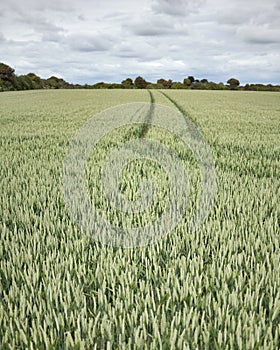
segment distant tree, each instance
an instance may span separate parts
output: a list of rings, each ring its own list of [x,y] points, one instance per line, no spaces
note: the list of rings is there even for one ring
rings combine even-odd
[[[99,82],[93,85],[93,89],[104,89],[108,88],[108,87],[110,84],[102,82]]]
[[[158,79],[157,82],[158,88],[162,88],[163,89],[166,82],[166,80],[162,78],[160,79]]]
[[[161,88],[157,86],[159,85],[152,83],[148,83],[147,87],[145,88],[150,89],[154,89]]]
[[[223,82],[219,82],[217,85],[219,88],[219,90],[226,90],[227,89],[226,84],[225,86]]]
[[[72,87],[71,84],[67,83],[64,79],[56,77],[57,76],[51,76],[50,78],[46,79],[45,83],[47,88],[56,89],[63,88],[63,89]]]
[[[183,81],[183,84],[186,86],[190,86],[191,84],[191,80],[189,78],[185,78]]]
[[[125,88],[122,84],[116,83],[111,83],[113,84],[109,84],[108,89],[124,89]]]
[[[14,80],[14,84],[15,90],[24,90],[24,86],[23,81],[21,77],[22,76],[15,76]]]
[[[200,82],[204,84],[208,83],[208,80],[206,79],[202,79]]]
[[[133,80],[130,78],[126,78],[128,79],[123,80],[121,84],[122,84],[125,89],[130,89],[134,88]]]
[[[207,85],[205,84],[200,83],[202,82],[196,82],[196,81],[192,83],[191,88],[192,89],[204,90],[207,89]]]
[[[13,79],[14,75],[14,69],[7,65],[3,63],[0,63],[0,79],[10,81]]]
[[[15,80],[16,89],[19,90],[30,90],[35,88],[34,85],[33,81],[30,76],[26,75],[19,75]]]
[[[227,82],[227,85],[228,83],[230,89],[233,90],[237,89],[240,84],[239,80],[238,80],[234,78],[230,78]]]
[[[195,82],[195,78],[192,76],[188,76],[188,78],[191,82],[191,84]]]
[[[14,80],[15,76],[14,73],[14,69],[7,65],[3,63],[0,63],[0,82],[1,90],[14,90]]]
[[[183,83],[179,82],[173,82],[171,88],[174,89],[186,89],[186,87]]]
[[[140,76],[139,76],[135,79],[134,83],[135,87],[139,89],[144,89],[146,88],[148,84],[145,79],[144,79]]]
[[[44,87],[44,83],[42,79],[40,77],[33,73],[28,73],[27,76],[28,77],[32,80],[32,85],[34,89],[42,89]]]
[[[167,89],[171,88],[172,84],[172,80],[168,79],[170,80],[167,80],[162,78],[157,80],[157,85],[161,87],[159,88]]]

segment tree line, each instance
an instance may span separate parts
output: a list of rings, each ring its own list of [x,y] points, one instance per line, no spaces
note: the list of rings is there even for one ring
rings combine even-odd
[[[113,83],[99,82],[93,85],[83,84],[85,85],[67,83],[64,79],[53,76],[47,79],[44,79],[33,73],[29,73],[25,75],[16,75],[15,70],[6,64],[0,62],[0,91],[14,91],[23,90],[46,89],[189,89],[212,90],[230,90],[275,91],[280,91],[280,85],[274,85],[270,84],[266,85],[260,84],[247,84],[244,86],[240,86],[240,82],[235,78],[231,78],[226,82],[228,84],[211,82],[206,79],[197,80],[192,76],[187,77],[181,82],[175,82],[170,79],[159,78],[156,83],[149,82],[140,76],[134,79],[128,78],[119,83]]]

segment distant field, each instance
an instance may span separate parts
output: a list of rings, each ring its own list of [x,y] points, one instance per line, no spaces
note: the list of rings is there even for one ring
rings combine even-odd
[[[280,188],[280,93],[221,91],[164,90],[165,96],[160,91],[132,90],[53,90],[48,91],[8,92],[0,94],[0,190],[1,194],[0,291],[0,349],[194,349],[278,349],[280,342],[280,232],[279,228],[280,208],[279,204]],[[193,210],[199,185],[197,168],[190,154],[176,138],[152,126],[144,136],[157,139],[179,154],[189,174],[193,189],[190,195],[190,206],[183,221],[157,243],[142,248],[128,249],[104,246],[79,230],[69,216],[63,196],[61,172],[67,147],[75,132],[93,115],[112,106],[133,102],[152,102],[180,109],[195,123],[209,144],[215,163],[218,189],[215,203],[207,219],[195,233],[188,233],[188,216]],[[139,180],[136,169],[159,184],[159,205],[138,220],[145,222],[161,212],[166,200],[165,187],[168,183],[159,166],[148,162],[142,165],[136,162],[126,173],[121,185],[127,196],[133,199]],[[137,135],[137,127],[128,127],[104,138],[89,161],[88,182],[90,188],[96,184],[102,162],[112,147],[118,145],[129,135]],[[123,218],[104,207],[101,189],[91,201],[97,201],[104,216],[121,224]]]

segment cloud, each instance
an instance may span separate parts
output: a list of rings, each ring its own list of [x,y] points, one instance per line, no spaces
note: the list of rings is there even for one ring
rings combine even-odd
[[[27,0],[23,3],[16,0],[0,1],[0,36],[1,60],[16,68],[16,73],[21,74],[32,71],[44,77],[59,75],[71,82],[93,83],[97,81],[120,81],[128,76],[134,77],[140,75],[151,81],[163,77],[180,80],[189,75],[216,81],[226,81],[230,76],[235,76],[242,82],[265,82],[280,83],[279,52],[280,24],[280,6],[278,0],[246,0],[234,0],[225,3],[224,0],[143,0],[139,2],[128,0],[81,1],[67,0]]]
[[[137,20],[138,21],[131,21],[131,23],[125,25],[126,28],[133,34],[141,36],[162,36],[171,33],[174,28],[173,24],[161,18],[151,18],[150,16],[141,21]]]
[[[280,28],[278,29],[272,29],[267,26],[246,25],[237,30],[237,34],[246,42],[250,44],[265,44],[263,45],[272,44],[280,44]]]
[[[153,27],[149,27],[140,25],[138,26],[134,26],[133,31],[134,34],[142,36],[164,36],[170,34],[168,33],[172,33],[169,28],[152,26]]]
[[[36,13],[49,12],[61,12],[66,13],[74,11],[74,7],[72,1],[62,0],[58,1],[54,0],[43,1],[37,0],[25,0],[24,2],[20,2],[17,0],[10,0],[7,2],[2,2],[1,6],[2,10],[4,7],[7,11],[16,13],[28,14],[38,12]]]
[[[151,7],[154,12],[160,14],[165,14],[171,16],[178,16],[180,17],[185,16],[193,12],[196,12],[199,8],[205,1],[203,0],[198,0],[194,1],[188,0],[154,0],[152,1],[152,5]]]
[[[82,14],[80,14],[79,16],[78,14],[78,19],[81,21],[86,21],[86,17]]]
[[[113,45],[113,41],[110,39],[103,36],[91,35],[86,34],[78,35],[80,34],[76,34],[72,35],[66,36],[64,42],[72,49],[76,51],[85,52],[97,52],[106,51],[110,49]]]
[[[169,36],[182,35],[187,35],[187,30],[181,23],[177,21],[173,21],[161,15],[155,16],[148,15],[146,18],[140,21],[139,20],[135,21],[131,21],[130,23],[125,25],[124,27],[131,31],[132,34],[140,36],[153,37]]]
[[[36,16],[32,14],[19,18],[19,22],[27,25],[33,29],[36,33],[40,33],[44,34],[49,33],[58,33],[63,32],[66,30],[61,26],[53,23],[41,16]]]
[[[5,42],[6,40],[3,34],[3,33],[0,32],[0,42]]]

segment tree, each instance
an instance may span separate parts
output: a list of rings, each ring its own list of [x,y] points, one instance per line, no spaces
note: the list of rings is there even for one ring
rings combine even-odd
[[[171,88],[174,89],[186,89],[186,87],[183,83],[179,82],[173,82]]]
[[[158,80],[157,79],[157,83],[160,88],[167,89],[171,88],[172,84],[172,80],[168,79],[170,80],[166,80],[162,78]]]
[[[11,81],[13,79],[14,75],[14,69],[7,65],[3,63],[0,63],[0,79],[4,80],[5,81]]]
[[[113,84],[109,84],[108,89],[124,89],[124,86],[122,84],[116,83],[111,83]]]
[[[71,84],[67,83],[64,79],[56,77],[57,76],[51,76],[50,78],[46,79],[45,83],[47,88],[56,89],[63,88],[67,88],[71,87]]]
[[[192,83],[191,88],[192,89],[197,89],[202,90],[206,89],[206,84],[200,83],[202,82],[196,82],[196,81]]]
[[[134,88],[133,80],[130,78],[126,78],[128,79],[123,80],[121,84],[122,84],[125,89],[130,89]]]
[[[190,86],[191,84],[191,80],[189,78],[185,78],[183,81],[184,86]]]
[[[154,89],[161,88],[156,85],[158,84],[149,83],[148,83],[146,88],[149,89]]]
[[[41,78],[35,74],[33,73],[28,73],[27,76],[32,80],[32,84],[34,89],[42,89],[44,84]]]
[[[188,78],[191,82],[191,84],[195,82],[195,78],[192,76],[188,76]]]
[[[1,90],[13,90],[14,88],[14,79],[15,77],[14,73],[14,69],[7,65],[3,63],[0,63],[0,82]]]
[[[27,90],[34,89],[33,81],[32,80],[30,76],[26,75],[19,75],[15,80],[15,86],[17,90]]]
[[[139,89],[145,89],[147,87],[148,83],[140,76],[139,76],[135,79],[134,83],[135,87]]]
[[[93,89],[104,89],[108,88],[110,84],[103,82],[99,82],[93,85]]]
[[[227,82],[227,85],[228,83],[230,89],[232,90],[236,90],[240,84],[239,80],[238,80],[234,78],[230,78]]]

